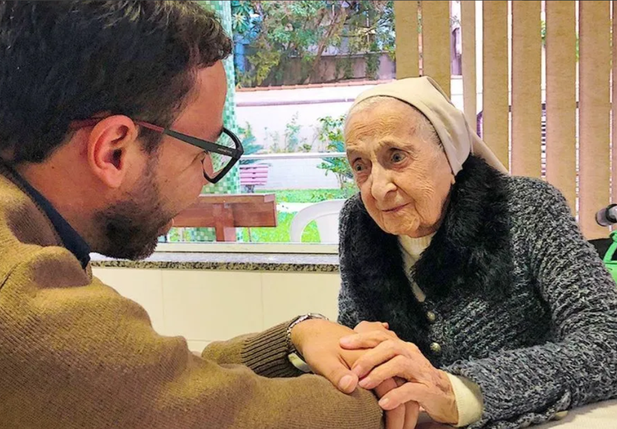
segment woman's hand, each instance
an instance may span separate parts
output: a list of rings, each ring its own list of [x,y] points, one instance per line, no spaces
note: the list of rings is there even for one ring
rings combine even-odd
[[[420,407],[418,403],[414,401],[408,401],[392,409],[385,411],[386,421],[386,429],[415,429],[420,411]],[[392,331],[390,331],[388,323],[382,322],[369,322],[363,321],[354,327],[354,331],[360,334],[375,331],[381,332],[397,340],[398,336]],[[406,381],[400,378],[397,377],[386,380],[373,389],[378,398],[382,398],[392,391],[403,385]]]
[[[371,349],[357,359],[351,370],[361,379],[359,386],[368,389],[374,389],[386,380],[397,377],[408,381],[400,386],[392,389],[380,399],[380,406],[386,411],[394,409],[410,401],[417,402],[433,420],[441,423],[454,424],[458,423],[458,413],[455,396],[450,382],[445,372],[437,369],[426,359],[414,344],[405,342],[393,336],[390,331],[385,332],[385,329],[366,331],[341,339],[341,347],[350,350]]]
[[[417,423],[420,411],[420,407],[418,403],[414,401],[410,401],[400,404],[399,406],[389,410],[385,410],[386,424],[386,429],[415,429]],[[391,391],[396,389],[406,383],[405,380],[398,378],[390,378],[383,382],[375,388],[373,390],[378,398],[382,398]]]
[[[395,332],[389,330],[389,324],[386,322],[373,322],[363,321],[356,325],[353,331],[360,334],[375,331],[379,331],[391,336],[394,338],[398,338]]]

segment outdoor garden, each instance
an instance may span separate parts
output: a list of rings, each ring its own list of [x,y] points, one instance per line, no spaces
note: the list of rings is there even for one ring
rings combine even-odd
[[[294,85],[304,89],[320,84],[335,85],[342,82],[362,82],[394,78],[394,58],[393,1],[267,1],[247,0],[231,2],[231,23],[234,47],[233,61],[238,100],[243,89],[256,88],[262,91]],[[276,194],[278,227],[238,228],[238,240],[244,242],[277,243],[290,241],[290,225],[297,212],[308,205],[322,201],[348,198],[357,192],[347,160],[343,157],[327,157],[327,153],[344,153],[343,135],[344,113],[350,104],[318,116],[305,113],[307,108],[302,99],[297,105],[289,106],[295,113],[290,117],[264,125],[262,120],[243,120],[241,102],[236,108],[236,131],[244,146],[245,156],[258,155],[257,159],[242,159],[239,163],[240,193]],[[171,232],[166,241],[212,241],[213,234],[200,227],[198,235],[193,228],[175,228]],[[266,183],[242,186],[242,169],[250,165],[267,165],[269,178]],[[317,243],[322,241],[314,221],[305,228],[302,238],[302,242]],[[308,162],[301,159],[287,162],[270,156],[278,154],[310,154]],[[284,181],[285,175],[295,179]]]
[[[274,228],[241,228],[241,240],[245,242],[290,242],[290,224],[297,211],[310,204],[328,200],[348,198],[356,193],[357,189],[353,181],[351,169],[345,158],[337,158],[324,156],[311,174],[316,175],[330,175],[336,177],[337,188],[309,189],[271,189],[265,188],[253,190],[257,193],[275,193],[278,209],[278,226]],[[315,146],[321,145],[325,153],[329,152],[344,153],[343,132],[344,116],[333,118],[328,116],[319,119],[315,134]],[[276,134],[272,136],[273,146],[270,153],[302,152],[313,147],[304,139],[299,136],[301,128],[293,120],[286,128],[282,139]],[[246,155],[264,153],[264,147],[257,143],[251,128],[249,124],[239,129]],[[317,243],[321,241],[316,224],[312,221],[303,232],[302,242]],[[248,165],[261,161],[249,160],[241,160],[240,165]]]

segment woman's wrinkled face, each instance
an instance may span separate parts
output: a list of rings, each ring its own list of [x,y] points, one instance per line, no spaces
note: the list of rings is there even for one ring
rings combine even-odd
[[[437,231],[445,213],[449,194],[454,178],[446,156],[438,142],[432,141],[426,127],[420,124],[424,117],[412,107],[396,99],[383,99],[365,106],[359,105],[351,111],[345,127],[345,138],[347,155],[364,204],[369,214],[382,230],[390,234],[422,237]]]

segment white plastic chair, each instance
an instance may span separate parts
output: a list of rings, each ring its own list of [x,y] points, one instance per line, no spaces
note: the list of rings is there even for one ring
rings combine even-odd
[[[325,201],[313,204],[302,209],[296,214],[292,220],[290,227],[290,238],[292,242],[301,242],[301,238],[304,230],[310,222],[314,220],[316,222],[320,237],[322,243],[338,243],[338,224],[339,214],[345,201],[344,199],[338,199]]]

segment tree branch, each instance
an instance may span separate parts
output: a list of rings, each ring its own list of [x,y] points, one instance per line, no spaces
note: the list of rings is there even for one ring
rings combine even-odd
[[[326,48],[326,44],[332,37],[335,32],[340,32],[347,18],[348,13],[346,8],[339,8],[335,13],[333,17],[333,22],[328,29],[325,36],[320,41],[315,58],[313,64],[312,69],[304,83],[310,83],[312,78],[317,74],[319,65],[320,65],[322,55]]]

